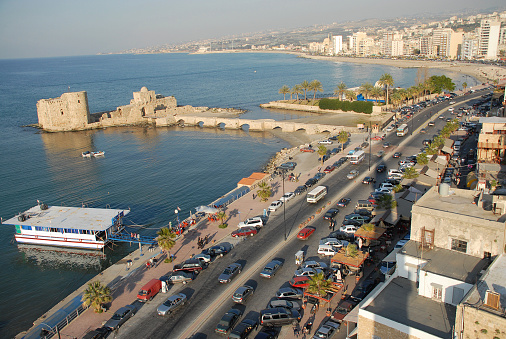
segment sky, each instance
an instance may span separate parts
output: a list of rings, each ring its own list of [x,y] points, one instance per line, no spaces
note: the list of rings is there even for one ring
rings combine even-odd
[[[492,8],[505,7],[504,0],[427,0],[423,1],[405,0],[362,0],[358,2],[342,0],[139,0],[87,0],[83,1],[67,0],[0,0],[0,59],[64,56],[117,52],[129,49],[163,45],[248,33],[350,21],[373,18],[391,18],[424,14],[457,13],[464,9],[484,12]]]

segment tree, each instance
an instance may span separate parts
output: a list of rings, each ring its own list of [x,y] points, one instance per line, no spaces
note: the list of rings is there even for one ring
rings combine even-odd
[[[382,96],[382,92],[380,88],[378,87],[373,87],[373,88],[370,94],[371,94],[372,97],[376,99],[376,103],[378,100],[378,98]]]
[[[345,96],[348,100],[353,101],[355,101],[357,97],[356,93],[354,91],[350,90],[346,90],[345,92]]]
[[[317,153],[320,157],[321,161],[321,165],[323,166],[324,160],[324,155],[328,154],[327,153],[327,148],[323,145],[319,145]]]
[[[385,73],[380,77],[379,82],[380,85],[386,87],[386,103],[388,106],[389,100],[389,87],[394,85],[394,81],[392,76],[388,73]]]
[[[453,91],[455,89],[455,85],[452,80],[452,79],[447,77],[444,75],[439,76],[433,75],[435,76],[431,76],[429,80],[432,84],[434,87],[432,92],[441,93],[445,90],[449,91]]]
[[[413,179],[419,176],[419,173],[413,167],[409,167],[405,169],[404,172],[403,178],[409,179]]]
[[[316,92],[323,92],[323,88],[321,82],[315,79],[309,85],[310,90],[314,92],[314,96],[313,99],[317,98],[316,97]]]
[[[360,90],[362,94],[364,94],[366,101],[373,90],[374,86],[371,83],[367,82],[363,84],[362,84],[359,89]]]
[[[102,285],[99,281],[89,282],[87,287],[84,291],[83,295],[82,300],[86,306],[90,306],[93,308],[95,313],[103,313],[102,305],[111,301],[112,301],[111,291],[109,287]]]
[[[338,134],[337,138],[338,140],[342,145],[342,151],[344,151],[344,146],[345,144],[348,140],[348,133],[346,131],[342,131]]]
[[[326,279],[324,274],[325,273],[321,272],[317,274],[313,276],[312,276],[308,283],[308,288],[307,286],[306,290],[308,293],[322,297],[326,295],[327,294],[327,290],[331,287],[332,283],[330,279]]]
[[[343,100],[343,96],[346,91],[347,87],[345,83],[341,81],[334,90],[334,94],[337,94],[340,100]]]
[[[220,219],[221,223],[219,226],[221,228],[225,228],[227,227],[227,223],[226,225],[225,220],[227,217],[226,213],[223,211],[221,211],[217,213],[217,217]]]
[[[465,92],[468,85],[467,82],[463,82],[462,85],[463,91]]]
[[[258,195],[261,201],[264,202],[268,200],[272,193],[270,185],[269,186],[266,182],[262,182],[257,186],[260,188],[257,192]]]
[[[310,83],[306,80],[304,80],[300,85],[301,88],[304,92],[304,100],[307,100],[307,91],[310,90]]]
[[[286,100],[286,94],[289,94],[290,93],[290,89],[287,85],[283,85],[279,90],[278,93],[279,91],[279,93],[284,95],[284,100]]]
[[[417,163],[421,165],[426,165],[428,162],[428,158],[426,153],[422,152],[417,155]]]
[[[356,244],[350,243],[346,246],[346,251],[345,256],[352,257],[356,257],[358,254],[358,249]]]
[[[299,94],[302,94],[303,92],[302,87],[301,89],[301,85],[298,84],[296,85],[292,88],[292,93],[296,95],[296,99],[299,100]]]
[[[156,240],[161,250],[168,253],[167,258],[170,258],[170,251],[175,244],[176,243],[174,239],[176,238],[176,234],[171,230],[168,227],[164,227],[157,231],[157,236]]]
[[[393,199],[392,195],[388,194],[385,194],[381,196],[378,202],[378,207],[386,210],[395,208],[397,206],[397,202]]]
[[[398,92],[394,92],[391,97],[392,104],[395,106],[399,106],[402,102],[403,101],[403,97],[401,93],[397,91]]]

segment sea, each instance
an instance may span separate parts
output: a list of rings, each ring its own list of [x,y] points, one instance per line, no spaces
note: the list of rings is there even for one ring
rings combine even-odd
[[[125,223],[148,235],[176,220],[175,209],[180,208],[179,217],[187,217],[198,206],[208,204],[235,188],[240,179],[262,169],[275,153],[290,145],[267,132],[255,132],[192,127],[120,127],[89,131],[53,133],[44,133],[28,125],[37,123],[36,102],[41,99],[54,98],[68,91],[87,91],[90,112],[108,111],[129,103],[133,92],[144,86],[160,95],[175,96],[179,105],[185,105],[244,109],[243,118],[283,120],[301,118],[307,114],[261,109],[259,104],[284,98],[278,92],[279,88],[317,79],[323,84],[323,95],[330,95],[341,80],[350,88],[366,82],[375,83],[384,72],[392,75],[396,86],[408,87],[414,84],[417,69],[316,60],[286,54],[270,53],[186,54],[185,53],[147,55],[101,55],[32,59],[0,60],[0,175],[2,186],[0,190],[0,215],[4,221],[36,205],[38,200],[50,205],[78,206],[131,209]],[[122,243],[102,253],[18,245],[13,241],[14,226],[1,224],[0,229],[0,337],[9,338],[30,327],[35,320],[84,283],[137,247]],[[450,76],[459,89],[465,80],[470,87],[478,83],[473,77],[437,70],[430,70],[430,74]],[[81,151],[106,151],[102,158],[82,158]]]

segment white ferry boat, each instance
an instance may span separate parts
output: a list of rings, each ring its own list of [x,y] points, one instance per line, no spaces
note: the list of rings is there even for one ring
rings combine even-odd
[[[16,229],[15,238],[18,243],[64,247],[80,248],[98,250],[102,249],[109,241],[109,237],[121,231],[124,227],[122,224],[122,219],[130,210],[114,209],[86,208],[55,206],[49,206],[40,202],[38,205],[2,223],[6,225],[14,225]]]

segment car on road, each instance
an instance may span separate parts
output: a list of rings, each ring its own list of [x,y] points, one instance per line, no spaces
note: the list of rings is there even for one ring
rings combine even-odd
[[[231,247],[229,247],[222,245],[216,245],[202,251],[203,254],[208,254],[212,256],[213,257],[217,257],[217,256],[221,257],[228,253],[231,249]]]
[[[331,320],[327,320],[315,333],[312,338],[317,339],[329,339],[333,337],[339,330],[340,326],[340,323]]]
[[[396,152],[393,154],[393,158],[400,158],[402,155],[402,153],[400,152]]]
[[[301,194],[307,190],[307,187],[303,185],[302,186],[298,186],[294,191],[294,192],[296,195],[300,195]]]
[[[333,142],[332,141],[327,139],[328,140],[322,140],[318,141],[318,144],[327,145],[333,144]]]
[[[359,175],[359,171],[355,169],[353,170],[351,170],[347,176],[347,179],[350,180],[354,179],[355,178]]]
[[[306,276],[310,277],[316,275],[322,271],[321,269],[308,267],[305,267],[298,269],[294,272],[294,276],[300,277],[301,276]]]
[[[230,339],[242,339],[247,338],[250,333],[256,328],[258,324],[258,320],[248,319],[244,319],[231,331],[228,337]]]
[[[277,210],[278,209],[282,206],[283,202],[279,200],[275,200],[277,201],[273,201],[268,208],[268,210],[273,212]]]
[[[369,184],[373,183],[372,184],[376,182],[376,180],[372,177],[365,177],[362,181],[363,184]]]
[[[338,248],[340,248],[348,245],[348,241],[339,240],[339,239],[331,237],[324,237],[326,238],[322,238],[319,242],[320,245],[329,245]]]
[[[227,283],[229,282],[237,275],[242,272],[242,265],[238,263],[233,263],[228,266],[225,269],[218,279],[220,283]]]
[[[311,278],[308,276],[294,276],[289,282],[290,286],[294,287],[295,288],[299,288],[303,289],[309,286],[309,282]]]
[[[282,164],[278,167],[285,168],[286,168],[286,169],[291,171],[292,169],[293,171],[297,164],[296,162],[287,162]]]
[[[383,150],[381,150],[377,152],[377,157],[382,157],[385,153],[385,151]]]
[[[281,196],[279,200],[283,202],[286,202],[290,200],[295,197],[295,193],[293,192],[289,192],[285,193],[282,197]]]
[[[388,142],[384,142],[383,145],[384,148],[386,148],[390,147],[390,143]]]
[[[431,127],[435,126],[435,121],[429,121],[428,126]]]
[[[230,309],[227,313],[226,312],[217,325],[215,329],[215,333],[225,334],[236,324],[243,312],[238,309]]]
[[[386,127],[385,130],[386,132],[390,132],[394,130],[395,128],[395,126],[394,125],[390,125]]]
[[[247,227],[251,226],[256,227],[262,227],[264,224],[262,217],[251,217],[253,218],[249,218],[244,221],[240,222],[238,225],[238,227]]]
[[[303,296],[303,291],[300,289],[289,287],[284,287],[279,289],[276,293],[276,297],[279,299],[292,298],[297,299],[301,299]]]
[[[170,314],[184,305],[187,299],[186,295],[182,293],[178,293],[176,294],[171,296],[161,305],[157,308],[157,314],[163,316]]]
[[[113,330],[117,329],[123,325],[127,320],[134,316],[137,310],[135,306],[131,305],[126,305],[126,306],[119,308],[113,315],[104,325],[104,327]]]
[[[307,180],[304,185],[306,186],[306,188],[312,187],[314,185],[318,182],[318,180],[314,178],[311,178]]]
[[[236,290],[232,296],[232,300],[237,303],[244,303],[254,292],[254,288],[248,285],[243,285]]]
[[[345,207],[350,203],[351,199],[349,198],[341,198],[337,204],[337,206],[341,207]]]
[[[255,227],[242,227],[232,232],[231,235],[233,237],[240,237],[253,236],[257,234],[258,232],[257,228]]]
[[[325,177],[326,174],[323,172],[319,172],[315,174],[313,178],[317,180],[318,181],[322,179],[324,177]]]
[[[345,220],[355,220],[360,221],[364,223],[370,222],[371,218],[370,216],[366,216],[359,214],[351,213],[353,214],[349,214],[344,217]]]
[[[420,131],[421,134],[426,134],[427,132],[428,131],[424,128],[423,127]]]
[[[336,169],[337,168],[333,165],[330,165],[328,166],[324,169],[325,174],[326,173],[330,173]]]
[[[165,281],[168,283],[173,284],[179,283],[186,284],[192,281],[193,279],[193,275],[191,272],[179,271],[175,271],[177,272],[172,272],[167,278]]]
[[[265,278],[270,278],[274,276],[278,270],[282,267],[283,264],[284,263],[278,260],[272,260],[272,261],[268,263],[260,273],[260,277],[261,276]]]
[[[332,208],[328,210],[323,217],[324,220],[331,220],[338,214],[339,210],[340,209],[334,208]]]
[[[376,171],[376,172],[380,173],[385,172],[387,168],[386,165],[382,164],[381,164],[377,166]]]
[[[375,136],[370,139],[373,141],[379,141],[384,139],[380,136]]]
[[[301,229],[297,235],[297,238],[303,240],[304,240],[308,239],[310,235],[311,235],[315,232],[316,228],[311,226],[307,226],[302,229]]]
[[[293,301],[281,299],[277,300],[272,300],[268,303],[267,308],[283,307],[286,308],[294,309],[298,311],[299,311],[301,307],[300,304],[294,301]],[[303,277],[304,279],[309,280],[309,278],[305,277]]]
[[[331,319],[335,320],[339,322],[342,322],[347,314],[356,306],[356,303],[349,299],[348,300],[344,300],[340,302],[334,311],[331,316]]]
[[[386,188],[378,188],[373,192],[376,192],[388,194],[392,193],[392,189]]]
[[[442,115],[441,114],[438,118],[442,120],[446,118]]]

